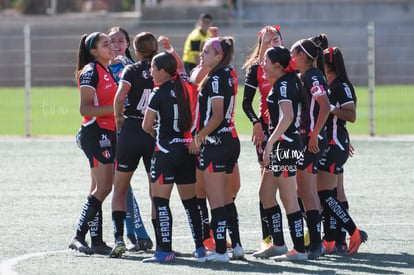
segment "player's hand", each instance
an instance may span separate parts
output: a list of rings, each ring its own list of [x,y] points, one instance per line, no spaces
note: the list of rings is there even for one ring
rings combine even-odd
[[[320,150],[318,144],[318,135],[314,133],[312,133],[309,140],[308,145],[308,151],[314,154],[318,153]]]
[[[164,49],[168,50],[172,47],[169,41],[168,37],[164,36],[160,36],[158,39],[158,41],[164,48]]]
[[[212,38],[217,37],[218,35],[218,27],[212,26],[213,27],[209,27],[209,31],[210,33]]]
[[[262,124],[259,122],[257,123],[255,123],[253,127],[252,141],[255,147],[260,146],[261,146],[264,137],[263,132]]]

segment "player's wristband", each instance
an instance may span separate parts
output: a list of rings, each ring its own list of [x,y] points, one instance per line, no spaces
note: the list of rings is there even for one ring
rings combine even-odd
[[[170,54],[171,54],[175,51],[173,47],[172,48],[172,45],[170,49],[166,49],[166,52]]]

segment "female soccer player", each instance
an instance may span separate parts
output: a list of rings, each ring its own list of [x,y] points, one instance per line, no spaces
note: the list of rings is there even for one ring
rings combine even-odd
[[[154,83],[150,73],[150,65],[152,59],[158,51],[158,44],[156,39],[152,33],[143,32],[136,35],[134,39],[134,48],[139,61],[135,64],[126,66],[122,73],[120,84],[115,97],[114,108],[115,120],[117,128],[120,132],[118,140],[114,184],[114,191],[112,201],[112,216],[114,227],[115,246],[110,255],[112,257],[120,257],[126,249],[123,238],[124,229],[123,226],[126,216],[127,204],[127,194],[130,187],[130,181],[138,165],[140,159],[143,158],[145,168],[149,178],[151,158],[154,148],[154,138],[142,130],[142,123],[149,99]],[[128,103],[124,107],[125,99]]]
[[[268,80],[263,78],[264,71],[260,64],[263,60],[265,51],[271,47],[282,46],[282,39],[279,26],[266,26],[259,31],[257,44],[251,55],[246,61],[243,67],[246,71],[245,83],[243,101],[243,110],[253,125],[252,143],[256,146],[256,151],[260,167],[261,181],[267,176],[273,177],[270,173],[264,174],[263,159],[263,151],[269,136],[268,129],[268,123],[269,119],[266,101],[267,96],[272,87],[272,83]],[[270,233],[268,230],[267,218],[264,212],[262,201],[259,206],[262,230],[262,244],[261,249],[253,254],[254,257],[267,258],[274,255],[267,255],[266,250],[272,242]],[[260,98],[259,109],[259,116],[257,116],[252,105],[257,88],[259,91]],[[281,239],[276,242],[280,245],[284,244],[283,234]],[[278,213],[281,217],[281,210],[279,206]]]
[[[259,193],[268,221],[269,230],[273,238],[273,245],[266,249],[267,256],[277,261],[287,260],[292,261],[307,260],[304,244],[303,217],[298,203],[296,187],[296,180],[297,162],[303,151],[302,145],[299,134],[299,118],[301,105],[306,104],[305,93],[301,82],[294,71],[289,69],[289,64],[291,59],[289,50],[283,47],[274,47],[267,50],[263,64],[266,79],[275,79],[276,81],[266,100],[270,116],[269,125],[269,137],[263,153],[263,163],[266,167],[264,173],[271,174],[273,177],[263,177]],[[275,198],[278,189],[286,212],[291,236],[294,246],[292,250],[288,252],[285,244],[276,243],[283,238],[283,230],[281,223],[280,208]]]
[[[126,216],[125,220],[127,240],[126,248],[130,251],[135,251],[151,249],[153,245],[151,240],[145,228],[140,212],[138,204],[133,193],[131,185],[129,185],[126,200]],[[107,33],[113,44],[116,57],[111,63],[110,66],[118,82],[120,81],[122,72],[126,65],[129,65],[134,63],[133,59],[129,50],[130,40],[128,32],[124,29],[120,27],[113,27],[109,29]],[[128,102],[128,96],[125,96],[124,104],[127,108],[132,109]],[[143,148],[147,148],[148,144],[142,144]],[[148,157],[148,163],[152,153],[151,150]],[[124,87],[131,83],[126,80],[127,85],[121,85]],[[116,101],[120,99],[118,95],[115,100]],[[149,172],[149,166],[148,164],[147,173]],[[120,108],[123,105],[119,105]],[[120,146],[118,141],[118,147]]]
[[[349,137],[346,128],[346,121],[354,122],[356,118],[356,97],[353,85],[348,78],[341,50],[336,47],[330,47],[323,52],[326,76],[329,87],[328,94],[330,102],[330,114],[327,123],[327,135],[329,143],[321,159],[318,174],[318,192],[323,209],[324,221],[324,245],[328,253],[334,252],[336,236],[336,227],[332,231],[330,227],[331,215],[341,225],[345,228],[351,237],[349,245],[347,250],[347,254],[351,254],[356,253],[360,245],[367,240],[367,235],[364,231],[359,230],[346,210],[332,192],[337,185],[338,175],[343,173],[343,166],[348,158],[349,154]]]
[[[231,73],[230,63],[233,57],[234,47],[233,37],[222,37],[207,40],[200,55],[200,66],[212,68],[200,85],[198,100],[199,108],[198,132],[194,137],[190,145],[190,153],[199,154],[199,167],[202,171],[202,178],[211,209],[212,218],[211,225],[216,245],[215,252],[199,260],[206,261],[229,262],[229,257],[226,251],[226,234],[227,220],[235,220],[237,216],[237,211],[233,201],[230,184],[226,174],[232,174],[240,152],[240,143],[233,137],[234,129],[232,122],[232,115],[234,111],[235,97],[234,79]],[[241,247],[240,243],[232,244],[236,247]],[[233,249],[233,254],[239,249]]]
[[[153,58],[151,65],[151,72],[155,85],[161,85],[152,92],[142,125],[143,129],[156,138],[156,145],[151,162],[151,190],[156,213],[157,233],[160,242],[158,249],[153,257],[143,260],[147,263],[163,263],[174,262],[175,254],[172,250],[172,215],[169,206],[169,201],[174,182],[176,184],[186,212],[192,233],[198,257],[203,257],[205,253],[201,236],[201,216],[198,209],[194,185],[196,180],[195,175],[195,167],[196,163],[193,156],[189,154],[188,145],[191,140],[190,130],[192,125],[192,119],[188,94],[187,90],[181,78],[177,72],[177,63],[174,56],[168,53],[160,53]],[[156,125],[154,130],[154,120]]]
[[[96,187],[91,191],[86,202],[83,206],[76,230],[76,235],[69,244],[69,248],[88,254],[108,254],[111,249],[102,240],[102,220],[97,224],[88,224],[98,215],[102,218],[102,203],[112,189],[113,171],[116,138],[115,129],[115,122],[113,112],[113,101],[117,88],[117,84],[109,65],[110,61],[114,58],[114,48],[109,37],[105,33],[94,32],[94,33],[82,36],[79,47],[77,60],[77,76],[80,93],[80,112],[83,117],[82,126],[79,135],[80,146],[89,160],[91,175],[91,185]],[[92,245],[90,249],[85,240],[86,232],[93,226],[100,226],[98,230],[91,230]]]
[[[327,95],[327,86],[325,78],[322,72],[316,68],[316,60],[322,57],[322,49],[309,39],[304,39],[296,42],[291,49],[292,58],[296,59],[296,67],[301,74],[301,78],[307,93],[308,101],[307,107],[302,109],[300,123],[300,131],[302,142],[304,146],[304,154],[298,162],[297,180],[298,194],[304,206],[306,215],[307,226],[309,230],[310,238],[310,246],[308,259],[316,259],[326,253],[322,244],[320,227],[321,227],[320,203],[316,186],[316,177],[318,169],[318,163],[327,144],[325,125],[326,120],[329,114],[329,101]]]

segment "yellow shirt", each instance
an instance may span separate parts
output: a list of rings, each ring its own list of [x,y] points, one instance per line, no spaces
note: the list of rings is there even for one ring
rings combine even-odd
[[[197,57],[200,53],[201,49],[200,47],[202,42],[209,38],[210,36],[210,32],[208,31],[205,35],[201,33],[200,29],[196,28],[188,35],[186,40],[185,43],[183,53],[183,62],[191,63],[197,65]]]

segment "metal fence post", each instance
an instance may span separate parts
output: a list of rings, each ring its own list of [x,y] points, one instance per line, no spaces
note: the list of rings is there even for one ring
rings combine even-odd
[[[375,23],[372,21],[368,23],[368,80],[369,102],[369,114],[370,136],[375,136],[375,104],[374,100],[375,88]]]
[[[31,136],[31,56],[30,25],[25,23],[24,28],[24,42],[25,74],[25,89],[26,107],[25,105],[26,119],[25,123],[26,129],[26,136],[29,137]]]

